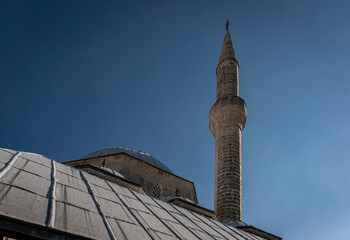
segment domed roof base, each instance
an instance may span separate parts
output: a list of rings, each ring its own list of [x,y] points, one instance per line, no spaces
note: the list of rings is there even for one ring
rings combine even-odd
[[[81,158],[81,160],[90,159],[100,157],[109,156],[118,154],[123,153],[139,160],[155,167],[162,170],[173,174],[173,172],[165,165],[157,159],[150,155],[142,151],[125,148],[119,147],[115,147],[117,148],[109,148],[93,152]]]

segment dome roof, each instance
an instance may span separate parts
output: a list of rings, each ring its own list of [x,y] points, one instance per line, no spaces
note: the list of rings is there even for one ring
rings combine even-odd
[[[109,148],[101,150],[91,153],[87,155],[80,159],[88,159],[107,156],[114,155],[122,153],[126,154],[141,161],[153,166],[164,171],[171,173],[173,173],[170,169],[157,159],[150,155],[144,152],[126,148],[119,147],[115,148]]]

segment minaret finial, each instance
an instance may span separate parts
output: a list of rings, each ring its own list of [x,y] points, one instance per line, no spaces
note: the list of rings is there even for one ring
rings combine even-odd
[[[226,31],[229,31],[229,27],[230,23],[228,19],[226,21]]]

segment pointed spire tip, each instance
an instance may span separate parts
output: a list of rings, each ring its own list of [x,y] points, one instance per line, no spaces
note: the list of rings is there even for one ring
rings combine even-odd
[[[229,31],[229,27],[230,23],[228,19],[226,21],[226,31],[228,32]]]

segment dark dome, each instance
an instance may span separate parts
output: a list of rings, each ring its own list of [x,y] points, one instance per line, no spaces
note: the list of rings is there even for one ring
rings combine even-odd
[[[109,148],[101,150],[91,153],[87,155],[80,159],[88,159],[107,156],[123,153],[128,155],[139,160],[155,167],[164,171],[171,173],[173,173],[170,169],[157,159],[150,155],[144,152],[126,148],[119,147],[115,148]]]

